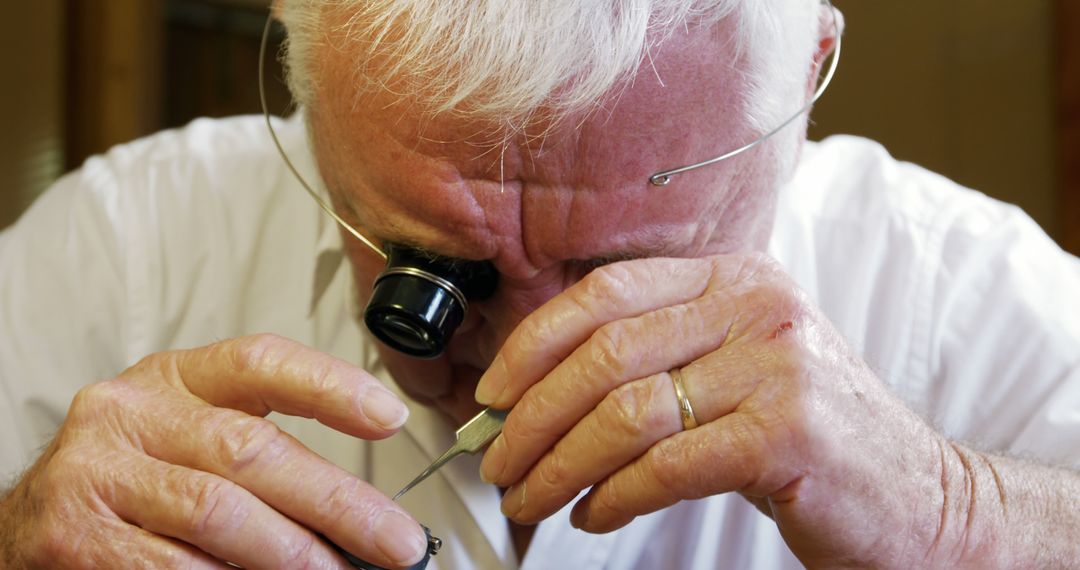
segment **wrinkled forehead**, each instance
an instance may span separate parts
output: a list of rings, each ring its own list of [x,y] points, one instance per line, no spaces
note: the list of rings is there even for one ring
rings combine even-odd
[[[688,29],[671,36],[650,55],[644,71],[605,94],[596,106],[557,122],[542,114],[507,138],[498,120],[432,112],[424,104],[391,89],[357,89],[355,55],[328,42],[321,48],[318,88],[309,109],[320,167],[328,184],[347,204],[356,206],[356,221],[377,235],[424,245],[446,255],[471,258],[497,257],[513,247],[531,261],[601,256],[626,249],[627,244],[664,241],[663,235],[686,242],[701,239],[703,220],[717,220],[717,210],[730,195],[724,191],[750,177],[743,160],[689,173],[672,186],[659,189],[648,182],[653,173],[715,156],[752,140],[758,135],[747,117],[749,79],[727,21],[711,27]]]
[[[318,46],[319,74],[315,96],[310,104],[323,120],[315,128],[332,125],[339,136],[376,127],[405,147],[430,156],[442,156],[457,164],[470,164],[470,174],[493,173],[497,168],[504,177],[516,154],[528,158],[532,165],[540,158],[557,159],[560,152],[571,152],[594,171],[605,166],[596,159],[631,155],[639,169],[615,159],[606,175],[632,175],[644,181],[654,172],[648,169],[670,168],[703,145],[722,151],[729,141],[749,142],[755,135],[748,114],[753,83],[748,61],[735,39],[735,21],[726,20],[708,27],[689,27],[671,35],[647,53],[640,73],[615,82],[611,88],[582,109],[570,112],[544,105],[520,109],[503,116],[435,109],[431,100],[410,94],[416,87],[401,85],[374,85],[362,76],[365,66],[356,60],[368,51],[356,42],[334,36],[348,36],[347,28],[330,26],[327,40]],[[530,64],[526,62],[518,74],[528,74]],[[507,148],[516,148],[519,153],[506,153]]]

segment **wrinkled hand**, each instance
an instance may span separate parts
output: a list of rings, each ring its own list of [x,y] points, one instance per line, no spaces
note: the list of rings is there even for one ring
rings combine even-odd
[[[895,399],[774,261],[757,254],[696,259],[654,259],[623,262],[598,269],[527,317],[509,337],[478,386],[478,401],[500,408],[513,407],[502,433],[487,451],[480,471],[485,480],[507,487],[502,506],[506,516],[525,524],[549,517],[590,485],[592,489],[574,506],[571,522],[590,532],[610,532],[645,514],[681,501],[734,491],[739,492],[775,520],[793,552],[810,566],[846,560],[860,566],[890,564],[927,553],[939,518],[941,438]],[[669,371],[678,366],[700,427],[684,432]]]
[[[383,566],[405,565],[419,560],[426,545],[423,531],[411,517],[369,485],[312,452],[263,417],[271,411],[312,418],[339,431],[367,439],[388,437],[404,422],[408,409],[374,378],[354,366],[282,338],[264,335],[225,341],[199,349],[162,353],[147,357],[115,379],[87,386],[75,397],[62,428],[44,454],[0,506],[0,533],[12,538],[2,556],[12,567],[191,568],[225,568],[224,560],[247,568],[349,568],[345,561],[314,533],[321,533],[354,554]]]

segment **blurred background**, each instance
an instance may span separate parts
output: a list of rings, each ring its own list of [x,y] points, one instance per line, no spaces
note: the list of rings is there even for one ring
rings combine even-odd
[[[881,141],[897,157],[921,164],[961,183],[1023,207],[1064,247],[1080,255],[1080,3],[1075,0],[907,0],[903,2],[834,1],[848,21],[838,79],[813,114],[812,139],[835,133],[861,134]],[[0,229],[8,224],[54,179],[110,146],[197,118],[259,111],[256,77],[259,40],[268,0],[34,0],[8,3],[0,68],[7,70],[0,101],[6,121],[0,136]],[[282,112],[289,106],[276,61],[268,83],[272,110]]]

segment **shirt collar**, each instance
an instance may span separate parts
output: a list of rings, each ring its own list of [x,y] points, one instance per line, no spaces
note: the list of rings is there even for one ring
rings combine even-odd
[[[313,273],[310,278],[312,286],[308,314],[309,318],[315,315],[344,261],[344,251],[342,237],[335,221],[313,202],[316,221],[315,263]],[[329,203],[329,194],[317,167],[317,163],[311,149],[309,133],[305,110],[301,108],[286,119],[274,119],[275,131],[288,158],[300,175],[325,202]],[[302,184],[288,168],[283,168],[283,175],[289,177],[289,185],[295,187],[295,192],[307,194]]]

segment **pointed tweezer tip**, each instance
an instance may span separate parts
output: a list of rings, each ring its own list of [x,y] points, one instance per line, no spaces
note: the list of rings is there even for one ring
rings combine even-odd
[[[429,468],[427,469],[411,481],[393,496],[392,501],[396,502],[403,495],[429,476],[434,470]]]
[[[437,459],[415,478],[404,487],[394,496],[392,500],[396,501],[403,495],[434,473],[450,460],[460,454],[461,450],[456,446],[453,446]]]

